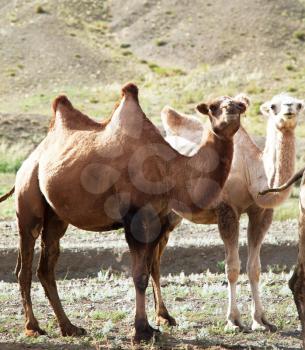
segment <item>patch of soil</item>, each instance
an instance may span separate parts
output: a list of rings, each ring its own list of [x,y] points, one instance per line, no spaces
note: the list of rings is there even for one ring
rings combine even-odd
[[[131,264],[129,250],[122,231],[103,233],[86,232],[70,227],[61,242],[61,253],[57,269],[58,278],[72,278],[95,277],[100,270],[108,270],[130,274],[130,268]],[[219,236],[216,225],[197,225],[185,222],[172,233],[166,250],[162,259],[161,270],[163,275],[184,273],[188,275],[195,273],[201,273],[208,270],[214,273],[221,272],[223,268],[224,252],[223,244]],[[288,271],[295,265],[297,254],[297,220],[283,222],[273,222],[262,248],[261,256],[262,270],[267,271],[271,268],[277,272]],[[0,280],[15,281],[13,273],[17,257],[18,235],[15,223],[7,222],[1,222],[0,227]],[[240,243],[240,256],[242,264],[242,272],[246,271],[247,252],[246,237],[246,223],[244,219],[241,224]],[[39,248],[37,247],[33,266],[36,266],[39,258]],[[291,232],[289,237],[286,233]]]

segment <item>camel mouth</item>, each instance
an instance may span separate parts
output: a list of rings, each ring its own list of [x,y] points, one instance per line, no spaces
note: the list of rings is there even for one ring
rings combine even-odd
[[[227,113],[224,118],[224,121],[227,123],[233,122],[237,120],[239,117],[240,119],[240,113]]]
[[[295,113],[285,113],[284,116],[288,118],[289,119],[290,119],[296,116]]]

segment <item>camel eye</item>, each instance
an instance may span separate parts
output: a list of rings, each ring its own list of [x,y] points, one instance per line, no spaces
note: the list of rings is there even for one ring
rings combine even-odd
[[[215,104],[211,104],[209,107],[212,112],[215,112],[217,110],[218,106]]]
[[[272,104],[270,108],[275,112],[276,110],[276,105],[274,104]]]

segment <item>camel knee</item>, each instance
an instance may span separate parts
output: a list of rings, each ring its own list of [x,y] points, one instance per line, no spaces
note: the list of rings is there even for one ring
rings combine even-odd
[[[46,279],[47,273],[45,269],[44,269],[42,265],[39,265],[38,269],[37,267],[36,275],[42,284],[45,280],[46,282],[47,277]]]
[[[238,267],[234,267],[236,268],[227,268],[226,274],[227,274],[228,281],[231,283],[236,283],[238,279],[240,271],[240,268]]]
[[[148,285],[149,279],[149,275],[146,273],[141,273],[143,274],[135,275],[133,278],[136,289],[142,292],[146,292],[145,291]]]
[[[51,283],[52,279],[50,277],[52,273],[44,263],[40,263],[36,272],[36,274],[39,280],[42,284],[43,285],[47,283]]]
[[[261,264],[257,261],[253,261],[255,262],[248,262],[247,265],[247,270],[248,276],[250,281],[254,282],[258,282],[260,278],[261,268]]]
[[[233,258],[235,259],[228,258],[230,259],[227,259],[226,268],[226,274],[229,282],[232,283],[236,283],[238,279],[240,272],[240,262],[238,257]]]

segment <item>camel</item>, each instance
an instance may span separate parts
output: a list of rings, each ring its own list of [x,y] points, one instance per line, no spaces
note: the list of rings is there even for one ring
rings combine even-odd
[[[0,200],[5,200],[15,189],[17,222],[20,236],[20,245],[16,269],[25,313],[25,335],[37,336],[45,333],[39,326],[32,309],[31,293],[32,264],[35,241],[41,234],[41,252],[37,275],[54,310],[63,336],[85,335],[85,330],[72,324],[64,311],[57,291],[54,270],[60,251],[59,243],[69,224],[90,231],[105,231],[124,228],[132,259],[132,273],[136,296],[135,331],[134,342],[151,339],[155,330],[149,325],[146,313],[145,294],[151,272],[155,250],[165,231],[172,230],[177,221],[171,210],[176,210],[187,215],[198,212],[213,202],[220,194],[229,173],[233,156],[233,137],[240,125],[240,116],[248,109],[243,101],[229,98],[225,101],[219,100],[218,108],[211,110],[209,104],[202,103],[196,107],[200,112],[209,116],[210,125],[205,134],[206,138],[192,158],[181,155],[168,144],[158,130],[145,115],[139,104],[138,88],[130,83],[122,88],[122,97],[108,121],[98,123],[74,108],[66,96],[58,96],[53,103],[53,117],[48,134],[23,164],[17,174],[14,188]],[[212,149],[217,156],[218,162],[213,169],[206,168],[208,157]]]
[[[294,272],[289,282],[289,286],[293,294],[299,317],[301,322],[302,332],[302,336],[303,348],[305,348],[305,302],[304,298],[305,292],[305,167],[299,171],[290,179],[283,185],[277,188],[273,188],[268,190],[263,191],[259,194],[264,195],[268,193],[280,192],[285,190],[291,186],[294,183],[301,178],[300,192],[299,205],[299,240],[298,253],[297,264],[295,268]]]
[[[258,148],[242,125],[234,137],[234,155],[230,174],[219,199],[211,206],[188,216],[182,216],[195,223],[204,224],[218,224],[219,231],[225,246],[226,264],[226,274],[228,281],[228,305],[226,331],[249,330],[241,323],[240,314],[237,304],[236,287],[240,270],[239,249],[239,222],[241,214],[246,213],[249,219],[248,230],[248,252],[247,271],[251,287],[252,299],[251,313],[252,317],[252,330],[265,330],[276,331],[276,326],[267,321],[260,296],[259,283],[261,267],[260,260],[260,250],[264,237],[272,222],[273,212],[274,207],[284,202],[290,194],[289,188],[281,193],[270,193],[263,197],[257,195],[261,190],[282,184],[290,177],[294,170],[295,158],[295,137],[294,133],[298,117],[304,106],[304,102],[285,94],[279,94],[263,104],[260,109],[263,115],[268,117],[266,145],[263,151]],[[191,154],[198,149],[199,141],[205,128],[202,122],[196,118],[180,114],[169,107],[165,107],[161,114],[162,120],[166,134],[166,139],[176,150],[185,155]],[[168,230],[159,243],[156,255],[153,264],[153,271],[158,277],[153,279],[153,286],[156,297],[156,324],[163,324],[176,325],[175,320],[170,316],[162,298],[159,282],[154,281],[160,277],[160,259],[168,240],[170,232]],[[243,99],[245,103],[249,105],[249,100],[241,95],[237,99]],[[182,221],[177,218],[177,225]],[[216,108],[212,104],[211,109]],[[174,211],[180,215],[179,211]]]

